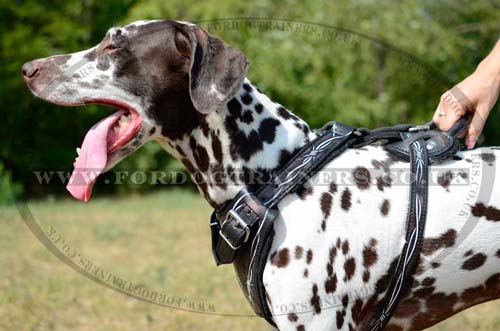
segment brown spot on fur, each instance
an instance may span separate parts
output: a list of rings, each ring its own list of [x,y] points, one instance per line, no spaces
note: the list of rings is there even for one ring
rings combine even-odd
[[[360,190],[365,190],[369,188],[370,187],[371,177],[369,171],[364,167],[357,167],[353,172],[353,177],[355,182],[357,186]]]
[[[329,260],[327,266],[327,273],[328,277],[324,285],[326,294],[327,293],[331,293],[335,292],[337,284],[337,277],[335,273],[334,275],[334,271],[333,267],[335,259],[337,255],[337,248],[335,247],[331,247],[329,253]]]
[[[460,297],[461,301],[466,302],[467,306],[471,306],[484,301],[486,299],[492,299],[498,297],[498,293],[500,290],[500,273],[496,273],[488,278],[485,283],[485,284],[477,286],[478,287],[469,288],[463,291]]]
[[[303,185],[299,187],[296,192],[301,200],[305,200],[307,197],[308,196],[313,194],[313,186],[305,187],[305,185]]]
[[[363,273],[362,278],[363,282],[367,283],[369,281],[370,277],[370,272],[367,270],[366,269]]]
[[[417,267],[414,273],[415,275],[419,275],[423,273],[425,271],[424,266],[423,259],[418,259]]]
[[[300,246],[296,246],[295,249],[295,254],[294,252],[295,259],[301,259],[303,255],[303,248]]]
[[[398,318],[402,318],[409,317],[419,312],[420,308],[420,301],[414,298],[409,298],[404,300],[403,300],[400,305],[396,310],[394,314],[394,316]]]
[[[469,256],[473,254],[473,250],[467,250],[469,251],[465,252],[464,257],[465,257]]]
[[[486,206],[482,203],[477,203],[476,205],[471,208],[471,210],[472,214],[476,217],[482,217],[484,216],[487,220],[496,222],[500,221],[500,210],[494,207],[490,206]]]
[[[448,231],[440,235],[439,237],[426,239],[424,240],[422,250],[422,254],[426,255],[430,255],[439,249],[446,247],[452,247],[455,243],[456,238],[457,234],[454,229],[449,229]]]
[[[433,320],[435,318],[429,313],[427,313],[423,312],[425,313],[420,313],[413,318],[412,321],[411,328],[415,330],[421,330],[425,328],[421,326],[424,325],[431,325],[435,323]]]
[[[391,154],[390,154],[388,158],[389,159],[383,160],[385,161],[372,160],[372,164],[375,169],[384,169],[382,170],[386,173],[389,173],[390,171],[390,166],[394,164],[396,162],[400,160],[395,156]]]
[[[349,243],[347,239],[342,243],[342,253],[346,256],[349,251]]]
[[[274,142],[276,134],[276,129],[279,125],[280,127],[280,123],[277,119],[271,118],[267,118],[261,121],[261,122],[258,130],[261,141],[268,142],[266,143],[271,144]]]
[[[427,313],[420,313],[413,318],[412,322],[411,329],[416,330],[421,330],[426,328],[450,316],[454,313],[454,306],[458,301],[458,297],[456,293],[454,293],[447,295],[441,292],[439,292],[432,294],[426,298],[425,303]]]
[[[189,159],[185,158],[182,158],[181,161],[183,164],[188,170],[191,174],[195,174],[196,173],[196,169],[192,163],[191,163]]]
[[[329,186],[329,192],[333,194],[337,193],[338,188],[335,182],[331,182]]]
[[[310,264],[313,258],[313,253],[311,249],[308,249],[306,257],[306,263],[309,264]]]
[[[303,274],[304,278],[308,278],[309,273],[308,270],[309,269],[305,269]]]
[[[217,162],[222,163],[223,159],[223,156],[221,143],[219,139],[216,135],[212,133],[211,135],[212,139],[212,143],[211,143],[214,156]]]
[[[363,302],[362,300],[358,298],[353,305],[351,309],[351,314],[354,321],[358,325],[362,318],[362,312]]]
[[[328,193],[323,193],[320,200],[321,209],[323,213],[324,219],[326,219],[329,217],[331,209],[332,201],[332,196]]]
[[[294,119],[294,118],[293,114],[286,109],[282,106],[279,106],[277,109],[277,114],[285,120]]]
[[[335,259],[337,255],[337,249],[336,247],[332,247],[329,252],[329,260],[327,266],[327,275],[330,277],[332,277],[333,273],[333,267]]]
[[[498,251],[497,249],[496,255],[499,259],[500,257],[500,248]]]
[[[194,158],[199,170],[202,172],[206,172],[208,170],[209,164],[209,159],[208,154],[205,148],[202,146],[196,143],[195,139],[191,136],[190,143],[190,147],[193,152],[193,154]]]
[[[342,300],[342,304],[344,308],[347,308],[349,300],[349,298],[347,294],[343,296]]]
[[[386,175],[377,177],[376,182],[377,189],[380,191],[384,191],[384,189],[385,187],[390,188],[392,185],[392,178],[389,176],[384,176]]]
[[[320,302],[320,298],[318,294],[318,288],[317,284],[314,284],[312,288],[313,295],[311,299],[310,298],[310,302],[314,309],[314,313],[316,314],[320,314],[321,312]]]
[[[469,270],[474,270],[482,266],[485,262],[487,258],[486,255],[482,254],[483,253],[479,253],[472,256],[463,263],[462,268],[462,269]]]
[[[426,287],[428,287],[434,285],[435,281],[435,278],[429,277],[425,278],[422,282],[422,285]]]
[[[401,325],[393,324],[388,324],[386,328],[385,327],[385,331],[404,331],[403,327],[399,326]]]
[[[201,117],[199,120],[199,126],[202,132],[205,137],[208,137],[210,132],[210,129],[205,117]]]
[[[424,298],[428,296],[434,292],[436,287],[432,286],[431,287],[427,287],[421,288],[413,292],[413,296],[417,298]]]
[[[305,331],[305,329],[304,325],[300,324],[302,325],[298,325],[297,327],[297,331]]]
[[[376,294],[380,294],[386,291],[390,281],[393,275],[397,265],[399,256],[398,258],[397,256],[391,263],[387,273],[378,279],[375,285],[375,292]]]
[[[441,264],[437,262],[432,262],[431,265],[433,269],[435,269],[439,268]]]
[[[179,145],[176,145],[175,148],[179,154],[179,155],[183,156],[187,155],[185,153]]]
[[[324,285],[326,294],[327,293],[334,293],[336,289],[337,283],[338,282],[336,274],[335,274],[331,277],[327,278]]]
[[[448,295],[441,292],[436,293],[431,295],[426,301],[426,305],[428,310],[432,312],[436,312],[440,311],[441,312],[445,311],[447,315],[451,315],[453,312],[453,307],[458,301],[458,297],[456,293],[452,293]],[[446,307],[442,307],[444,302],[446,302]]]
[[[294,313],[289,313],[287,317],[290,322],[297,322],[298,320],[298,316]]]
[[[352,204],[351,201],[351,193],[349,189],[347,188],[345,188],[342,194],[341,199],[341,208],[346,211],[348,211],[350,208]]]
[[[342,327],[344,322],[344,317],[341,311],[337,311],[336,314],[336,322],[337,328],[339,331]]]
[[[369,246],[365,246],[362,253],[363,255],[363,266],[367,269],[376,263],[377,259],[378,259],[378,255],[374,247],[376,245],[376,241],[371,241]]]
[[[385,198],[380,208],[380,210],[383,216],[387,216],[390,210],[390,202],[386,199]]]
[[[283,268],[287,266],[289,262],[289,252],[288,248],[282,248],[278,253],[273,256],[271,256],[271,264],[279,268]]]
[[[353,257],[349,257],[344,264],[345,273],[346,275],[345,280],[351,280],[355,272],[356,262],[355,264],[355,260]]]

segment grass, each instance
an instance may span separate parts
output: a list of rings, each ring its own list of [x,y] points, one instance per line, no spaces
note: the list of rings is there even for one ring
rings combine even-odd
[[[72,255],[79,254],[77,261],[89,261],[107,275],[111,274],[131,283],[166,295],[170,303],[185,308],[204,309],[209,315],[171,309],[138,300],[104,287],[83,276],[63,263],[39,242],[23,221],[15,206],[1,207],[0,212],[0,330],[18,331],[31,330],[72,330],[226,330],[267,330],[266,324],[256,317],[221,316],[217,314],[253,315],[240,290],[231,266],[215,268],[210,251],[210,237],[207,218],[210,212],[208,205],[198,196],[186,191],[168,191],[148,195],[134,196],[119,199],[94,197],[87,205],[70,199],[32,202],[28,205],[37,222],[45,232],[54,234],[50,238],[62,237],[57,243],[58,247],[66,247]],[[487,303],[473,308],[428,330],[432,331],[479,330],[500,330],[499,303]]]

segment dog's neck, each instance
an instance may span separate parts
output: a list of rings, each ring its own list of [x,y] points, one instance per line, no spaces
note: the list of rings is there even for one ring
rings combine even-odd
[[[186,166],[200,191],[212,206],[216,207],[233,198],[245,186],[259,185],[265,182],[272,171],[280,167],[297,150],[313,138],[314,134],[306,123],[279,104],[271,100],[246,79],[242,87],[233,99],[224,107],[216,112],[206,115],[197,115],[199,123],[194,129],[180,139],[174,141],[165,139],[160,140],[163,146]]]

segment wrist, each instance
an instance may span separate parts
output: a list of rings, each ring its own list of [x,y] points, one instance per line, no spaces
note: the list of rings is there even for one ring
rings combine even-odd
[[[490,84],[498,91],[500,87],[500,55],[494,54],[497,56],[491,57],[489,56],[482,61],[478,66],[476,70],[476,73],[483,77]]]

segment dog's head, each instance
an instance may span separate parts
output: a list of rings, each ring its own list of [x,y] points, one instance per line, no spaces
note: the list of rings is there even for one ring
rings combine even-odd
[[[243,53],[228,46],[199,27],[192,24],[166,20],[135,22],[126,26],[112,28],[98,45],[85,51],[35,60],[23,65],[22,71],[25,81],[34,95],[58,105],[69,106],[97,103],[118,108],[117,112],[105,118],[91,128],[85,138],[74,164],[75,168],[68,189],[73,196],[86,202],[89,198],[95,178],[101,173],[108,170],[125,157],[129,155],[149,140],[162,137],[172,140],[179,139],[196,127],[200,117],[220,108],[231,99],[241,86],[245,77],[248,63]]]

